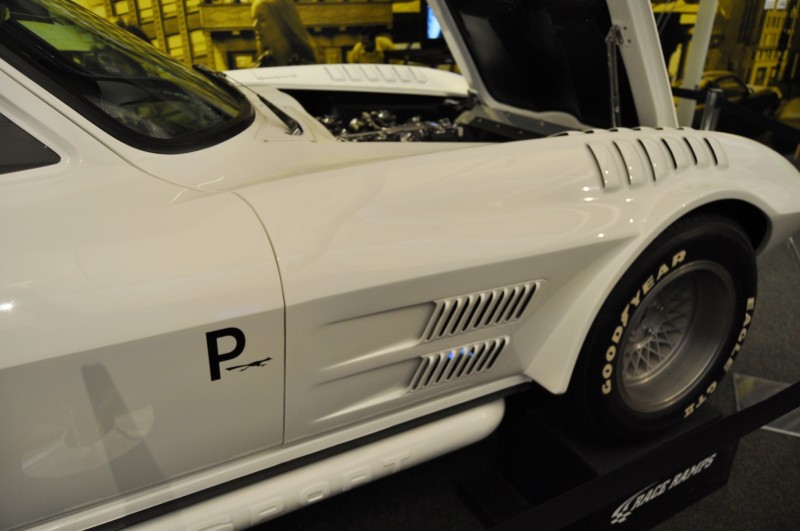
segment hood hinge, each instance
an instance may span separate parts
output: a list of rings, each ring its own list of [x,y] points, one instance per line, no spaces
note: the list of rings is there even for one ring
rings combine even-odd
[[[617,53],[618,48],[623,45],[624,41],[620,27],[616,25],[612,25],[605,39],[607,51],[610,91],[611,119],[611,127],[615,128],[621,125],[621,102],[619,88],[619,83]]]

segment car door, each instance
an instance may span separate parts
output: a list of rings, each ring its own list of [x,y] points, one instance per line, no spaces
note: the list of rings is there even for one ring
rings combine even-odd
[[[196,192],[156,179],[125,162],[66,116],[80,122],[80,117],[36,86],[30,91],[15,80],[12,69],[0,61],[0,137],[5,145],[0,151],[0,331],[0,475],[4,479],[0,504],[0,528],[13,528],[110,499],[126,500],[135,490],[166,485],[162,500],[174,496],[174,479],[280,444],[283,439],[283,301],[275,260],[261,224],[249,208],[232,194]]]

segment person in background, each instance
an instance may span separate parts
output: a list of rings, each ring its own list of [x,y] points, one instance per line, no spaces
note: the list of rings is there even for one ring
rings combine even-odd
[[[361,39],[348,54],[348,62],[353,63],[369,63],[374,64],[386,62],[385,57],[385,52],[394,49],[394,44],[390,38],[383,36],[378,36],[372,31],[364,34]]]
[[[260,41],[263,51],[251,66],[256,67],[314,64],[318,62],[317,52],[312,38],[301,21],[296,5],[293,0],[254,0],[251,7],[254,28]]]

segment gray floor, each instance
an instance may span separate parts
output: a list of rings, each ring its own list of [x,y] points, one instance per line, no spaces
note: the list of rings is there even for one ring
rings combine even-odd
[[[260,526],[264,531],[295,530],[337,531],[342,530],[441,530],[478,531],[486,529],[459,492],[456,484],[465,473],[479,472],[482,467],[491,467],[491,447],[487,450],[479,444],[335,497]],[[686,530],[771,531],[800,529],[800,438],[758,429],[741,440],[728,484],[655,528],[659,531]],[[759,301],[749,337],[732,371],[743,374],[791,384],[800,380],[800,264],[787,247],[781,246],[760,258]],[[728,378],[711,399],[714,405],[726,414],[737,410],[732,377]]]

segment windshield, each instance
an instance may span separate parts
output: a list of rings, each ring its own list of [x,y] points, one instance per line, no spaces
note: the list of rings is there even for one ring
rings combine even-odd
[[[219,142],[237,133],[252,122],[253,111],[246,99],[234,89],[220,84],[170,58],[134,35],[67,0],[0,0],[0,54],[63,100],[114,136],[143,149],[160,152],[178,152],[189,151]]]

